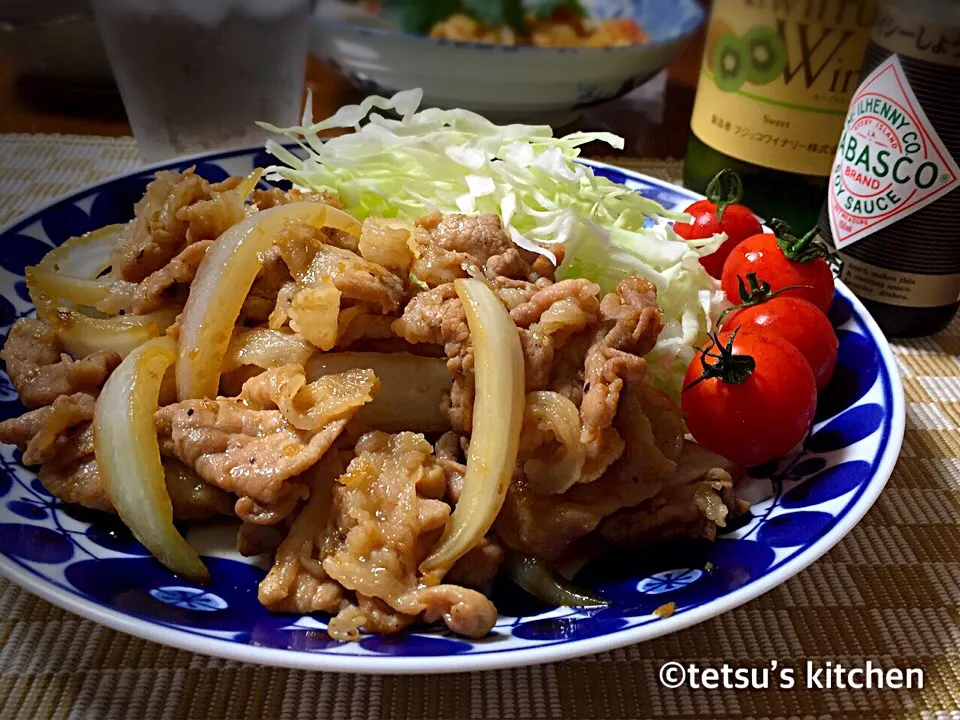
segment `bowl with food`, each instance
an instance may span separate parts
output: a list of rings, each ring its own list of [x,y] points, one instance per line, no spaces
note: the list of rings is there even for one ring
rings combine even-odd
[[[737,182],[719,177],[707,199],[651,178],[578,158],[582,143],[620,140],[602,132],[556,137],[544,126],[499,125],[467,111],[421,110],[418,91],[343,108],[330,119],[280,129],[294,144],[201,155],[148,168],[87,187],[0,231],[0,325],[6,335],[0,359],[0,572],[52,602],[118,630],[187,649],[252,662],[322,670],[381,673],[456,672],[552,661],[630,644],[684,628],[743,603],[793,576],[843,537],[875,501],[896,462],[903,433],[903,396],[891,351],[867,312],[831,274],[822,246],[775,223],[770,233],[737,200]],[[355,130],[323,142],[319,132]]]
[[[648,81],[668,64],[685,37],[697,30],[705,14],[696,0],[665,3],[648,0],[585,0],[529,3],[513,0],[479,3],[392,2],[359,4],[330,0],[317,6],[311,42],[312,52],[333,64],[347,79],[366,92],[388,95],[412,87],[423,88],[427,104],[442,108],[466,108],[499,120],[563,122],[573,119],[582,108],[612,100]]]

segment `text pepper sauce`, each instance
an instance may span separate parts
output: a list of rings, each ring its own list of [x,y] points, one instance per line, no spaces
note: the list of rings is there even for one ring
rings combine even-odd
[[[843,262],[842,279],[861,300],[889,336],[919,336],[939,331],[951,321],[960,305],[960,170],[956,161],[960,153],[960,6],[947,0],[911,4],[903,0],[882,3],[865,57],[860,86],[852,99],[831,174],[829,193],[820,218],[820,235],[838,251]]]

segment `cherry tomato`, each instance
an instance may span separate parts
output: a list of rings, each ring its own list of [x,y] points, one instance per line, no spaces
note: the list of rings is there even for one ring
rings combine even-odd
[[[689,431],[701,445],[745,466],[760,464],[782,456],[802,441],[813,421],[817,402],[816,382],[809,364],[797,348],[777,334],[746,329],[722,334],[693,360],[686,374],[681,402]]]
[[[750,209],[737,203],[742,193],[742,185],[738,176],[730,170],[724,170],[713,179],[707,189],[708,199],[698,201],[690,205],[685,211],[694,217],[692,223],[674,223],[674,231],[683,238],[688,240],[708,238],[718,233],[725,232],[728,238],[715,252],[702,258],[700,262],[710,275],[719,279],[726,259],[734,248],[745,239],[762,232],[762,225]]]
[[[807,299],[824,312],[829,310],[834,294],[834,279],[830,266],[810,242],[811,234],[799,240],[789,235],[778,236],[772,233],[763,233],[747,239],[734,248],[724,263],[721,281],[722,288],[730,302],[740,303],[740,278],[746,279],[748,273],[752,272],[771,286],[773,291],[789,288],[783,295]]]
[[[772,332],[793,344],[807,360],[814,374],[818,391],[822,391],[832,378],[837,362],[839,343],[835,332],[828,318],[813,303],[801,298],[779,295],[757,305],[733,311],[723,319],[723,329],[733,330],[738,327],[745,331],[751,329]]]

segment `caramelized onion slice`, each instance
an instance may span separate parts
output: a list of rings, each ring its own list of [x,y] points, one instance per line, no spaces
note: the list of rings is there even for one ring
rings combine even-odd
[[[357,369],[372,369],[381,384],[381,388],[371,403],[361,408],[355,417],[357,421],[372,428],[389,432],[413,431],[422,432],[437,432],[449,429],[449,421],[441,410],[445,393],[449,393],[452,381],[444,359],[417,356],[407,353],[344,352],[340,353],[321,353],[314,356],[305,366],[308,382],[323,376],[338,374]]]
[[[32,297],[39,295],[68,302],[77,305],[94,306],[108,295],[110,290],[110,280],[98,276],[110,266],[111,252],[125,225],[110,225],[82,236],[70,238],[46,254],[36,266],[26,268],[25,274],[28,288]]]
[[[427,582],[437,581],[461,557],[479,543],[489,530],[501,508],[514,471],[523,420],[525,389],[524,359],[517,329],[509,314],[495,293],[482,280],[456,280],[455,288],[464,308],[475,354],[476,380],[473,428],[460,498],[438,544],[420,566]]]
[[[605,599],[586,590],[573,586],[554,573],[541,560],[510,552],[506,562],[509,575],[517,585],[540,601],[553,606],[587,607],[602,606],[610,604]]]
[[[154,421],[162,379],[166,370],[176,361],[176,342],[168,336],[153,340],[132,351],[108,379],[97,402],[94,419],[94,445],[97,464],[107,493],[121,518],[137,538],[158,560],[172,571],[197,580],[207,580],[210,576],[199,556],[174,527],[172,503],[166,485]]]
[[[246,176],[240,184],[233,190],[240,195],[241,199],[246,200],[255,189],[261,178],[264,172],[263,168],[255,168],[251,173]]]
[[[72,277],[88,279],[94,279],[109,267],[112,250],[126,226],[122,224],[112,224],[79,236],[68,239],[45,255],[36,267],[45,269]]]
[[[60,308],[42,314],[57,333],[67,352],[75,358],[82,358],[99,351],[112,350],[125,357],[148,341],[158,337],[175,321],[177,310],[169,309],[146,315],[127,315],[108,318],[93,318],[75,310]]]
[[[111,283],[110,279],[87,279],[70,276],[47,267],[37,266],[25,269],[26,284],[34,299],[38,290],[46,295],[77,305],[94,307],[109,295]]]
[[[243,303],[263,263],[263,253],[274,244],[277,234],[289,220],[302,220],[316,227],[330,227],[358,236],[362,225],[348,214],[321,203],[300,202],[280,206],[256,213],[229,229],[210,247],[199,268],[191,287],[181,326],[179,354],[176,373],[179,399],[183,400],[215,396],[218,389],[222,363],[227,350],[232,332]]]

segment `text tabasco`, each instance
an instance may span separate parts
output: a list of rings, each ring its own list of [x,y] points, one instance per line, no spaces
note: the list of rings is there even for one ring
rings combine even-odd
[[[902,0],[882,4],[866,55],[860,86],[853,95],[831,171],[828,198],[821,215],[820,232],[839,252],[844,264],[842,278],[861,299],[889,335],[923,335],[943,329],[960,306],[960,248],[956,231],[960,210],[960,110],[956,93],[960,85],[960,8],[946,0],[929,4],[920,11]],[[946,25],[951,12],[958,18]]]

